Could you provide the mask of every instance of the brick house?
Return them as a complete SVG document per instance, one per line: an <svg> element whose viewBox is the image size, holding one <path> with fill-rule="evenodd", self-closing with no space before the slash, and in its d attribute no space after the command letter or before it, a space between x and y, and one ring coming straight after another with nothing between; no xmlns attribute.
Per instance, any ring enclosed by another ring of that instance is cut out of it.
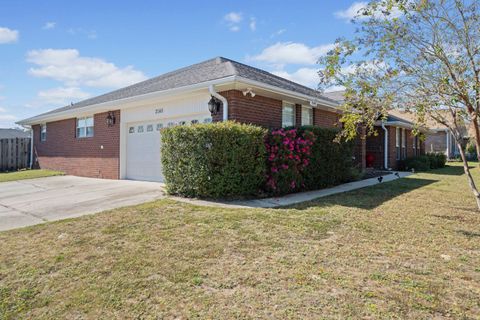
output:
<svg viewBox="0 0 480 320"><path fill-rule="evenodd" d="M374 136L370 136L366 138L366 157L367 167L382 169L391 169L395 170L399 169L399 163L405 159L425 154L425 143L420 137L413 134L414 124L408 120L400 112L391 111L386 120L379 120L376 124L375 129L378 135Z"/></svg>
<svg viewBox="0 0 480 320"><path fill-rule="evenodd" d="M33 129L33 150L36 164L41 168L60 170L73 175L102 178L163 181L160 157L161 141L160 137L161 127L216 121L232 120L259 125L269 128L278 128L283 126L316 125L323 127L337 127L340 113L338 102L321 95L317 91L256 68L224 58L218 57L147 80L127 87L17 122ZM360 168L365 166L365 141L358 139L355 151L355 158ZM220 109L212 114L209 110L209 102Z"/></svg>
<svg viewBox="0 0 480 320"><path fill-rule="evenodd" d="M425 154L425 141L421 139L413 134L414 124L414 115L396 110L391 110L386 120L378 120L375 126L376 135L368 136L365 140L366 168L385 169L391 169L395 170L399 169L399 163L407 158ZM343 101L343 97L344 91L337 91L324 94L328 97L340 103ZM431 131L428 131L428 137Z"/></svg>

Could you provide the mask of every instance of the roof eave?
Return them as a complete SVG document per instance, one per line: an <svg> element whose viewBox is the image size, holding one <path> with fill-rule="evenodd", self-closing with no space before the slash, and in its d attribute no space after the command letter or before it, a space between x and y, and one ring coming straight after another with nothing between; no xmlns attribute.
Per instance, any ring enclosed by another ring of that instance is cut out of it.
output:
<svg viewBox="0 0 480 320"><path fill-rule="evenodd" d="M281 93L287 96L289 96L318 104L329 109L334 112L339 113L343 112L340 109L340 104L336 102L296 92L291 90L280 88L276 86L270 85L259 81L253 80L239 76L235 79L240 82L254 86L260 87L266 90L274 92Z"/></svg>
<svg viewBox="0 0 480 320"><path fill-rule="evenodd" d="M21 125L32 125L44 123L47 121L55 121L65 119L70 116L74 117L80 113L96 112L94 113L109 111L113 106L117 109L122 109L122 104L125 104L143 100L153 99L163 97L173 96L184 92L200 90L206 88L211 85L226 84L235 80L235 76L231 76L213 80L176 88L153 92L149 93L126 98L109 101L103 103L95 104L83 107L67 110L56 113L41 115L18 121L16 124Z"/></svg>

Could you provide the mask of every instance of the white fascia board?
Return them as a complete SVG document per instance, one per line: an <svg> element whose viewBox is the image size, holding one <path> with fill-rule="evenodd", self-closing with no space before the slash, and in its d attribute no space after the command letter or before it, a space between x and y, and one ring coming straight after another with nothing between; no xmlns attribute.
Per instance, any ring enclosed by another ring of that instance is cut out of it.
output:
<svg viewBox="0 0 480 320"><path fill-rule="evenodd" d="M209 87L211 85L225 84L234 81L235 76L222 78L187 86L149 93L130 97L87 106L63 111L56 113L44 115L40 115L15 122L20 125L32 125L71 118L84 114L98 113L112 110L112 108L121 110L126 108L125 104L133 103L145 100L168 97L204 89Z"/></svg>
<svg viewBox="0 0 480 320"><path fill-rule="evenodd" d="M317 102L320 106L327 107L328 109L332 109L332 111L341 113L340 106L338 103L316 97L311 96L299 93L294 91L281 88L258 81L253 80L238 76L236 76L236 81L249 85L262 88L262 89L276 93L280 93L290 97L299 99L307 101L313 101Z"/></svg>

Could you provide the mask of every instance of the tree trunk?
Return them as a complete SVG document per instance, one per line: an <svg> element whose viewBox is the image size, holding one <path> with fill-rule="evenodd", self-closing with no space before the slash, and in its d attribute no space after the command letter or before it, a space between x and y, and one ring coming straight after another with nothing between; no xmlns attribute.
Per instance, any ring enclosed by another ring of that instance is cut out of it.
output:
<svg viewBox="0 0 480 320"><path fill-rule="evenodd" d="M475 140L476 149L478 164L480 167L480 131L478 123L478 119L475 115L475 117L472 117L472 125L474 126ZM467 129L468 131L468 128Z"/></svg>
<svg viewBox="0 0 480 320"><path fill-rule="evenodd" d="M465 174L466 174L468 182L476 201L479 212L480 210L480 194L477 188L470 171L467 160L466 161L465 153L460 142L457 139L456 143L459 149L459 150L463 164Z"/></svg>

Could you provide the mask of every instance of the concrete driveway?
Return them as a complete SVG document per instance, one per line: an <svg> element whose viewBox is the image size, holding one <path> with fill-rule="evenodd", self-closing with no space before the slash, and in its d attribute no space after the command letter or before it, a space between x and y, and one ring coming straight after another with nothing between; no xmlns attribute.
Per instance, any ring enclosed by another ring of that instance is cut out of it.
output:
<svg viewBox="0 0 480 320"><path fill-rule="evenodd" d="M150 182L119 180L110 180L87 178L71 176L57 176L51 177L34 179L0 183L0 231L52 221L81 216L119 207L138 204L158 199L164 197L160 183Z"/></svg>

